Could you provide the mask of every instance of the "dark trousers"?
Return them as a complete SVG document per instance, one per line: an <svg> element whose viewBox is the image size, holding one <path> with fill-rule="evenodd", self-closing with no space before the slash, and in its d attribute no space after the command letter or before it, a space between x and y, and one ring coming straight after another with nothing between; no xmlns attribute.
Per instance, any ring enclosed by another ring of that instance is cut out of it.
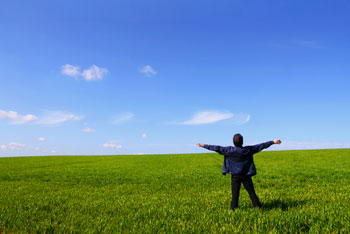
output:
<svg viewBox="0 0 350 234"><path fill-rule="evenodd" d="M238 207L239 194L241 185L242 182L249 195L254 207L258 207L261 208L261 204L255 192L254 187L251 176L242 176L232 175L231 177L232 197L231 205L231 209L234 209Z"/></svg>

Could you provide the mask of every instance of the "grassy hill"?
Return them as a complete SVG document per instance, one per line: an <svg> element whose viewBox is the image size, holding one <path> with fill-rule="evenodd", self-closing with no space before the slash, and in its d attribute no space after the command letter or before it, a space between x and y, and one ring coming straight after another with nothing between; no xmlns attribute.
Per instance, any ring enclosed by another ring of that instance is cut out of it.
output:
<svg viewBox="0 0 350 234"><path fill-rule="evenodd" d="M84 232L113 232L132 233L181 232L232 233L236 232L279 233L311 232L328 233L350 233L350 149L338 149L336 150L323 150L262 152L254 156L258 174L254 177L255 189L263 205L263 210L253 209L246 190L241 189L240 208L233 212L229 209L231 196L229 175L225 176L221 174L222 156L214 154L109 156L84 156L28 157L0 158L0 233L21 232L79 233Z"/></svg>

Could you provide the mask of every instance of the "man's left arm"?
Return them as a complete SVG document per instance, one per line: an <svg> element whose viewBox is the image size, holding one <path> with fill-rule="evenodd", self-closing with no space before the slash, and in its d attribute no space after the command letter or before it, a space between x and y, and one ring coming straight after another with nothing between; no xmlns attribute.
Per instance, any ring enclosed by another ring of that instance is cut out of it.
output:
<svg viewBox="0 0 350 234"><path fill-rule="evenodd" d="M252 146L253 152L254 154L259 152L262 151L262 150L267 148L274 144L279 144L282 142L279 140L272 140L274 141L270 141L256 145Z"/></svg>

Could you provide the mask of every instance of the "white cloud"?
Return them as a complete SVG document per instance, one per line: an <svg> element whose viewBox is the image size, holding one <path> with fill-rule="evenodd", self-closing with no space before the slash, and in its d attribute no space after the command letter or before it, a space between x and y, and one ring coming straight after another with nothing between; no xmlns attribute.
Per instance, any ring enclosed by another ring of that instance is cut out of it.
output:
<svg viewBox="0 0 350 234"><path fill-rule="evenodd" d="M113 143L107 143L103 144L103 147L106 148L113 148L120 149L123 147L121 145L117 145Z"/></svg>
<svg viewBox="0 0 350 234"><path fill-rule="evenodd" d="M237 113L239 114L234 114L233 118L232 120L234 124L241 125L246 123L250 121L251 117L249 114L243 113Z"/></svg>
<svg viewBox="0 0 350 234"><path fill-rule="evenodd" d="M39 119L34 115L30 114L26 114L28 115L20 116L16 119L14 120L14 124L21 124L31 121Z"/></svg>
<svg viewBox="0 0 350 234"><path fill-rule="evenodd" d="M233 117L233 114L229 112L209 111L203 111L195 114L191 119L180 123L180 124L187 125L193 125L208 124L213 123L227 119L229 119Z"/></svg>
<svg viewBox="0 0 350 234"><path fill-rule="evenodd" d="M95 65L92 65L91 67L83 71L81 74L83 76L85 80L89 81L98 80L102 80L103 76L109 71L105 68L101 68Z"/></svg>
<svg viewBox="0 0 350 234"><path fill-rule="evenodd" d="M51 150L51 153L56 153L58 151L54 150Z"/></svg>
<svg viewBox="0 0 350 234"><path fill-rule="evenodd" d="M0 110L0 119L6 119L6 118L11 120L12 122L12 124L23 124L31 121L36 120L39 118L34 115L30 114L23 115L19 115L17 112L13 111L8 111Z"/></svg>
<svg viewBox="0 0 350 234"><path fill-rule="evenodd" d="M144 133L140 136L144 139L147 138L147 134L145 133Z"/></svg>
<svg viewBox="0 0 350 234"><path fill-rule="evenodd" d="M10 142L8 145L8 147L11 149L15 149L22 148L26 145L24 144L22 144L14 142Z"/></svg>
<svg viewBox="0 0 350 234"><path fill-rule="evenodd" d="M32 114L20 115L17 112L13 111L8 111L0 110L0 119L10 119L12 125L13 124L22 124L30 122L33 122L37 124L49 125L53 125L72 120L79 120L83 118L83 116L79 116L68 112L60 111L51 111L46 113L42 116L38 117Z"/></svg>
<svg viewBox="0 0 350 234"><path fill-rule="evenodd" d="M18 115L17 112L11 111L6 111L0 110L0 118L8 118L12 119L17 118Z"/></svg>
<svg viewBox="0 0 350 234"><path fill-rule="evenodd" d="M120 113L116 116L114 118L113 123L116 124L123 124L132 119L135 115L133 113L129 112L123 112L121 113Z"/></svg>
<svg viewBox="0 0 350 234"><path fill-rule="evenodd" d="M320 49L325 47L323 46L318 42L313 40L312 40L299 40L294 42L295 44L309 48L316 49Z"/></svg>
<svg viewBox="0 0 350 234"><path fill-rule="evenodd" d="M25 144L22 144L14 142L11 142L6 145L2 145L1 144L0 149L10 149L12 150L21 149L25 147Z"/></svg>
<svg viewBox="0 0 350 234"><path fill-rule="evenodd" d="M83 116L79 116L68 112L60 111L51 111L53 112L48 112L47 114L40 118L38 122L39 124L48 125L54 125L68 121L75 121L80 120L84 117Z"/></svg>
<svg viewBox="0 0 350 234"><path fill-rule="evenodd" d="M91 128L84 128L82 131L86 133L90 133L95 132L95 130Z"/></svg>
<svg viewBox="0 0 350 234"><path fill-rule="evenodd" d="M0 110L0 119L9 119L11 120L11 124L22 124L30 122L33 122L37 124L49 125L53 125L72 120L79 120L83 118L83 116L79 116L74 114L62 111L54 111L48 112L42 116L38 117L32 114L20 115L17 112L13 111L8 111Z"/></svg>
<svg viewBox="0 0 350 234"><path fill-rule="evenodd" d="M61 69L61 73L64 75L75 77L79 75L80 75L80 68L77 66L72 65L68 64L64 65L63 65Z"/></svg>
<svg viewBox="0 0 350 234"><path fill-rule="evenodd" d="M102 80L104 75L109 72L108 71L106 68L102 68L95 65L92 65L91 67L80 72L80 68L81 67L68 64L64 65L63 65L61 69L61 73L68 76L75 77L82 76L85 80L90 81L98 80Z"/></svg>
<svg viewBox="0 0 350 234"><path fill-rule="evenodd" d="M46 138L42 137L38 138L39 139L37 140L42 142L46 140Z"/></svg>
<svg viewBox="0 0 350 234"><path fill-rule="evenodd" d="M153 69L150 65L147 65L143 67L140 71L140 72L144 74L148 77L153 76L151 75L156 75L157 73L157 71Z"/></svg>

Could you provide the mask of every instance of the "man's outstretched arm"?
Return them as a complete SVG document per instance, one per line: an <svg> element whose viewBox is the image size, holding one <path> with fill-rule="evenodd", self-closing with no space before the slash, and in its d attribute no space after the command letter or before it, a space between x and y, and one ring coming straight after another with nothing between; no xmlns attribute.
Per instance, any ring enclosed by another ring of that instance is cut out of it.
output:
<svg viewBox="0 0 350 234"><path fill-rule="evenodd" d="M220 154L223 154L224 150L225 147L214 145L209 145L205 144L197 143L197 146L208 149L209 150L214 151Z"/></svg>
<svg viewBox="0 0 350 234"><path fill-rule="evenodd" d="M257 153L269 147L274 144L279 144L282 142L278 139L275 140L271 141L270 141L263 143L252 146L253 153Z"/></svg>

